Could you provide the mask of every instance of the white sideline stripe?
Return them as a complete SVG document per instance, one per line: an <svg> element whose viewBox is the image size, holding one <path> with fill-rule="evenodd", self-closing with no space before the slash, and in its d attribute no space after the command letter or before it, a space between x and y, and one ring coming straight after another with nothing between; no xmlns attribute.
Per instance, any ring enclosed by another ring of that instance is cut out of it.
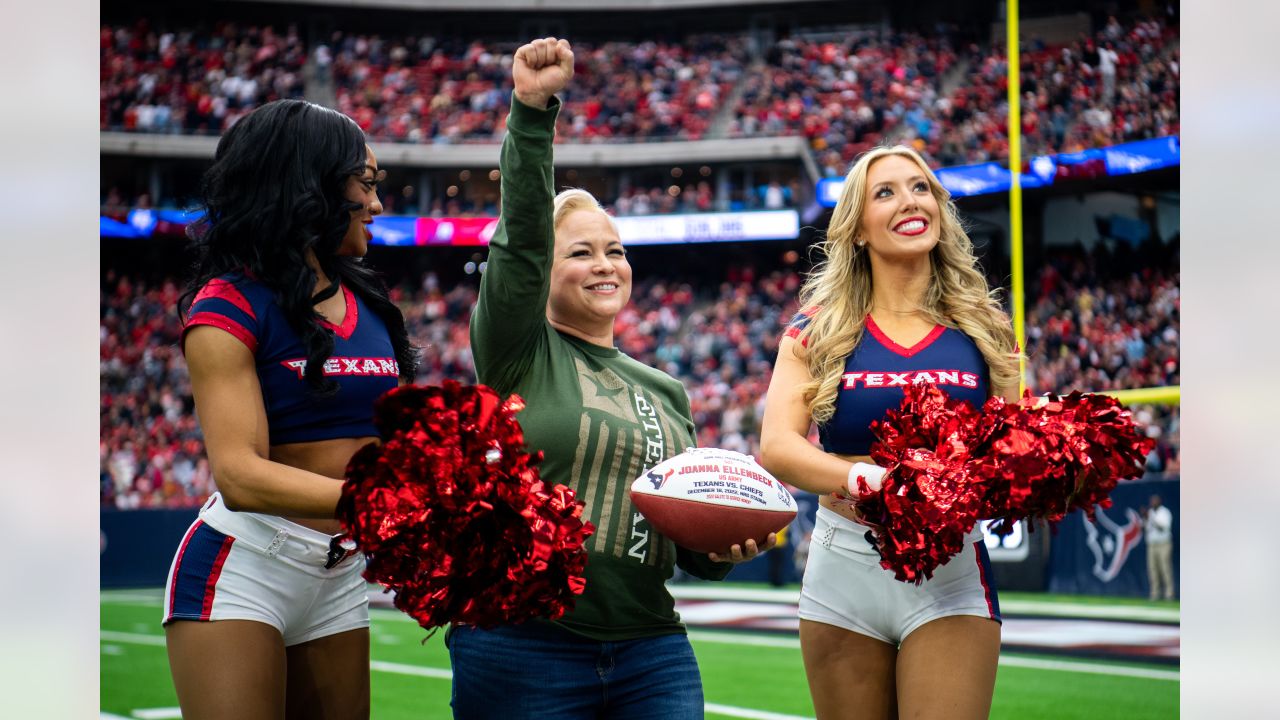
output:
<svg viewBox="0 0 1280 720"><path fill-rule="evenodd" d="M1082 618L1149 620L1168 622L1180 622L1180 610L1169 608L1116 605L1097 605L1057 602L1047 602L1016 600L1000 600L1001 612L1008 614L1063 616Z"/></svg>
<svg viewBox="0 0 1280 720"><path fill-rule="evenodd" d="M999 664L1011 667L1132 677L1177 681L1181 680L1179 671L1165 670L1096 663L1051 660L1001 655L999 659ZM720 632L689 631L690 640L726 644L800 649L799 638L782 636L778 637Z"/></svg>
<svg viewBox="0 0 1280 720"><path fill-rule="evenodd" d="M1000 665L1024 668L1176 681L1181 680L1179 671L1094 663L1052 660L1002 655L999 660ZM796 649L800 647L798 638L717 632L689 631L690 640L745 646L760 646ZM446 679L452 674L445 670L371 660L371 668L379 671L418 675ZM165 646L165 636L107 631L100 631L100 639L114 642Z"/></svg>
<svg viewBox="0 0 1280 720"><path fill-rule="evenodd" d="M1009 614L1017 614L1149 620L1176 622L1180 621L1180 610L1175 608L1147 607L1132 605L1103 605L1055 601L1051 602L1028 600L1002 599L1000 603L1002 612ZM731 600L798 604L800 593L799 589L773 589L729 588L710 586L673 584L666 586L674 598L697 600Z"/></svg>
<svg viewBox="0 0 1280 720"><path fill-rule="evenodd" d="M180 708L176 707L169 707L167 708L136 709L131 712L132 717L141 720L171 720L176 719L180 720L182 716Z"/></svg>
<svg viewBox="0 0 1280 720"><path fill-rule="evenodd" d="M1175 608L1149 607L1126 605L1100 605L1065 602L1047 602L1006 599L1000 602L1002 612L1009 615L1033 615L1168 622L1180 623L1180 610ZM799 590L700 587L674 584L667 587L676 599L732 600L797 604L799 600ZM100 598L101 603L158 606L162 605L162 595L133 591L101 591ZM408 621L413 620L392 608L370 608L393 613Z"/></svg>
<svg viewBox="0 0 1280 720"><path fill-rule="evenodd" d="M163 601L163 591L153 592L129 591L113 591L105 590L100 592L100 603L119 604L160 605Z"/></svg>
<svg viewBox="0 0 1280 720"><path fill-rule="evenodd" d="M710 631L689 630L688 635L691 641L699 641L738 645L800 649L799 637L793 636L780 636Z"/></svg>
<svg viewBox="0 0 1280 720"><path fill-rule="evenodd" d="M744 718L752 720L815 720L810 716L799 716L769 712L711 703L705 703L705 710L709 713L731 717Z"/></svg>
<svg viewBox="0 0 1280 720"><path fill-rule="evenodd" d="M370 662L370 668L377 671L442 679L452 679L452 670L402 664L375 660Z"/></svg>
<svg viewBox="0 0 1280 720"><path fill-rule="evenodd" d="M695 585L669 584L667 588L675 599L720 599L791 603L799 603L800 589L767 589L735 588Z"/></svg>
<svg viewBox="0 0 1280 720"><path fill-rule="evenodd" d="M999 665L1036 669L1109 675L1175 681L1180 681L1180 671L1143 668L1090 663L1084 663L1012 656L1000 656Z"/></svg>
<svg viewBox="0 0 1280 720"><path fill-rule="evenodd" d="M814 720L804 716L795 716L711 703L705 703L705 710L709 713L752 720ZM384 672L418 676L440 679L451 679L453 673L449 670L416 666L380 661L371 661L371 669Z"/></svg>
<svg viewBox="0 0 1280 720"><path fill-rule="evenodd" d="M100 633L100 640L104 640L125 643L161 646L166 646L166 641L165 636L161 635L152 635L101 630Z"/></svg>
<svg viewBox="0 0 1280 720"><path fill-rule="evenodd" d="M393 608L369 607L371 618L378 618L384 620L407 622L417 625L417 621L400 610Z"/></svg>

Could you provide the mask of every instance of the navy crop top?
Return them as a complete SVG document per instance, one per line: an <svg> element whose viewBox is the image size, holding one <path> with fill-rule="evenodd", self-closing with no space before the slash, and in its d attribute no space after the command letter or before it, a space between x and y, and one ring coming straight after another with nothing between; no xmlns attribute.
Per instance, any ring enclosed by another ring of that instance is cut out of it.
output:
<svg viewBox="0 0 1280 720"><path fill-rule="evenodd" d="M869 427L873 421L884 419L886 411L900 407L906 384L931 381L953 398L967 401L979 409L988 398L988 370L984 357L971 339L958 330L939 325L911 348L902 347L887 337L868 315L862 339L847 358L832 417L819 427L820 441L827 452L850 455L868 455L874 438ZM810 309L796 315L788 325L785 335L796 339L817 309Z"/></svg>
<svg viewBox="0 0 1280 720"><path fill-rule="evenodd" d="M237 274L214 278L199 291L190 309L183 333L200 324L220 328L243 342L254 355L268 422L271 445L331 439L378 436L371 417L374 399L398 385L399 368L388 332L382 320L345 286L341 287L347 307L342 325L323 322L334 334L334 352L324 366L325 375L336 380L340 389L329 397L317 397L305 382L306 348L288 323L271 290L260 283Z"/></svg>

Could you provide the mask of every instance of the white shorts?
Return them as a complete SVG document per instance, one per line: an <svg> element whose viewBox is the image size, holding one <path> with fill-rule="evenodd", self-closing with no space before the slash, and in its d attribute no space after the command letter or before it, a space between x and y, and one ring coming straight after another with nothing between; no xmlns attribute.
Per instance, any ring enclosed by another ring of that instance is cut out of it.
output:
<svg viewBox="0 0 1280 720"><path fill-rule="evenodd" d="M369 625L367 585L362 575L365 566L363 553L331 554L333 537L275 516L230 511L216 492L207 502L179 545L166 582L163 623L179 620L212 621L235 619L259 621L279 629L286 647Z"/></svg>
<svg viewBox="0 0 1280 720"><path fill-rule="evenodd" d="M809 556L803 579L798 615L802 619L836 626L897 646L913 631L928 622L946 616L971 615L1002 621L988 553L981 538L968 543L964 550L934 572L933 577L918 586L895 579L893 572L880 567L880 557L865 537L868 527L852 521L825 507L819 507L809 549Z"/></svg>

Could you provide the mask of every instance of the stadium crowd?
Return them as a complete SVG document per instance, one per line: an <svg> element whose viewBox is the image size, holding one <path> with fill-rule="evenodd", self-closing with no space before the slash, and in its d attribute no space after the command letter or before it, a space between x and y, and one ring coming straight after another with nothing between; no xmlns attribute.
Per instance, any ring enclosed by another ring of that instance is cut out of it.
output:
<svg viewBox="0 0 1280 720"><path fill-rule="evenodd" d="M1027 307L1027 353L1030 359L1029 385L1034 389L1070 390L1074 388L1100 390L1178 385L1180 374L1178 353L1180 326L1179 274L1176 269L1150 265L1131 272L1117 273L1100 263L1098 253L1063 253L1051 257L1039 276L1038 297Z"/></svg>
<svg viewBox="0 0 1280 720"><path fill-rule="evenodd" d="M354 118L373 139L433 143L494 142L500 140L511 91L509 67L513 44L441 41L429 36L393 38L336 33L318 56L331 57L338 109ZM741 37L691 35L679 43L575 42L575 84L566 94L556 130L559 140L591 141L596 140L701 139L727 91L733 87L746 64L745 42Z"/></svg>
<svg viewBox="0 0 1280 720"><path fill-rule="evenodd" d="M181 289L175 280L148 281L111 270L104 273L101 290L101 504L119 508L196 506L214 489L192 405L189 382L178 344L180 325L175 307ZM699 444L757 454L759 424L781 329L797 310L795 298L802 278L798 271L731 267L724 282L715 287L667 277L636 282L631 303L617 319L618 347L635 358L683 380L689 395ZM1052 257L1038 281L1038 295L1028 311L1029 384L1033 391L1138 387L1178 383L1178 275L1175 269L1115 272L1095 254L1070 253ZM423 360L418 383L435 385L447 378L474 381L468 331L469 314L477 298L473 282L446 286L431 272L415 284L393 287L392 296L404 311L411 339L422 348ZM1153 472L1178 472L1178 407L1136 406L1135 415L1159 442L1147 465Z"/></svg>
<svg viewBox="0 0 1280 720"><path fill-rule="evenodd" d="M1051 253L1031 290L1037 295L1028 303L1026 321L1029 387L1035 392L1156 387L1180 384L1180 281L1176 251L1142 254L1129 251L1112 253L1100 245L1087 252L1078 248ZM1135 405L1134 416L1158 442L1146 464L1150 471L1177 474L1179 467L1179 406Z"/></svg>
<svg viewBox="0 0 1280 720"><path fill-rule="evenodd" d="M1178 106L1180 55L1176 29L1154 20L1141 20L1125 28L1114 18L1101 30L1067 45L1053 46L1036 43L1020 54L1022 150L1024 157L1060 153L1070 153L1132 141L1180 134ZM920 105L905 114L902 140L911 142L935 167L1008 160L1007 59L1002 49L970 49L969 76L954 91L932 105Z"/></svg>
<svg viewBox="0 0 1280 720"><path fill-rule="evenodd" d="M172 278L155 284L108 270L101 285L100 364L100 472L102 504L123 509L196 506L214 489L201 435L194 413L187 367L177 344L181 326L175 308L182 289Z"/></svg>
<svg viewBox="0 0 1280 720"><path fill-rule="evenodd" d="M843 174L854 156L881 141L913 109L932 106L938 101L941 79L958 61L946 35L927 38L918 34L860 31L841 35L842 39L808 39L802 33L781 38L767 51L763 67L746 80L744 90L736 107L728 135L741 137L803 134L830 174Z"/></svg>
<svg viewBox="0 0 1280 720"><path fill-rule="evenodd" d="M254 107L279 98L302 98L304 94L303 66L306 60L305 44L292 24L281 35L272 27L220 22L207 29L153 30L145 17L130 25L100 27L100 129L161 133L219 134Z"/></svg>
<svg viewBox="0 0 1280 720"><path fill-rule="evenodd" d="M667 186L634 186L627 190L620 191L612 201L604 200L605 208L617 216L631 216L676 213L690 213L735 210L773 210L797 207L803 195L797 178L785 184L774 180L745 189L731 182L724 193L718 193L714 184L705 180L681 184L673 183Z"/></svg>
<svg viewBox="0 0 1280 720"><path fill-rule="evenodd" d="M569 142L691 140L707 137L719 112L727 115L716 137L805 136L826 174L842 175L855 155L881 141L912 143L935 167L1007 159L1006 55L1000 45L968 43L943 30L930 35L880 30L798 31L781 37L753 59L746 36L729 34L688 35L678 42L575 42L575 84L566 94L557 129L557 140ZM510 94L510 42L445 40L428 35L389 37L338 32L309 47L293 25L280 34L271 27L218 23L209 30L156 31L141 19L132 25L101 27L101 129L143 132L218 133L254 105L280 97L303 97L306 62L319 94L330 90L337 108L355 119L373 139L419 143L499 142ZM1122 23L1113 17L1099 29L1063 46L1029 40L1021 55L1023 156L1072 151L1180 132L1178 103L1180 56L1177 25L1143 17Z"/></svg>

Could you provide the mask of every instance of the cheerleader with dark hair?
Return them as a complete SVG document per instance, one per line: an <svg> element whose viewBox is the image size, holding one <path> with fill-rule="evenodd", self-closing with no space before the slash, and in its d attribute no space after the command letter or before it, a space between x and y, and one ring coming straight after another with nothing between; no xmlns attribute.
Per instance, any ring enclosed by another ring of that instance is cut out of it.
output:
<svg viewBox="0 0 1280 720"><path fill-rule="evenodd" d="M305 101L281 100L262 106L241 119L220 141L203 185L205 216L192 232L197 258L194 281L183 299L185 324L182 339L196 407L217 489L178 546L167 583L163 610L171 671L185 718L359 718L369 714L369 615L362 557L343 536L335 514L347 462L358 448L378 439L371 417L374 398L414 377L417 360L401 315L380 279L362 263L371 235L368 226L382 210L376 187L384 175L360 128L345 115Z"/></svg>

